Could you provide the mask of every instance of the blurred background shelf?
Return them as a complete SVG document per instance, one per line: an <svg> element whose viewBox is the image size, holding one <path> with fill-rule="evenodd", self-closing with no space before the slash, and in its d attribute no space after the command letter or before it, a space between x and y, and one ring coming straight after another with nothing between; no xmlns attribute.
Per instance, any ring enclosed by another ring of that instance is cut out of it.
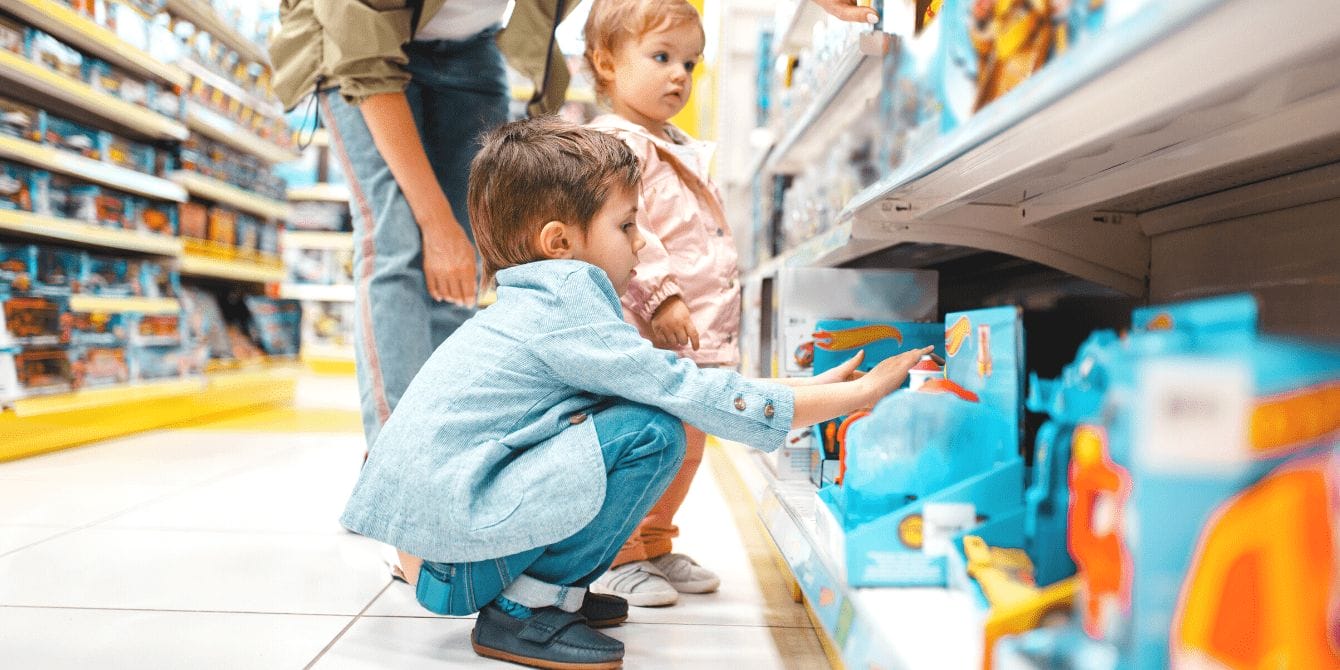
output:
<svg viewBox="0 0 1340 670"><path fill-rule="evenodd" d="M171 298L115 297L75 294L70 298L70 310L77 312L96 312L115 313L132 312L148 314L173 314L181 312L181 305L178 300Z"/></svg>
<svg viewBox="0 0 1340 670"><path fill-rule="evenodd" d="M286 230L283 233L283 246L287 248L292 247L297 248L316 249L353 250L353 234L349 232Z"/></svg>
<svg viewBox="0 0 1340 670"><path fill-rule="evenodd" d="M198 28L206 31L235 51L246 61L269 64L268 50L244 36L228 23L204 0L167 0L166 5L168 12L192 23Z"/></svg>
<svg viewBox="0 0 1340 670"><path fill-rule="evenodd" d="M13 160L135 194L167 201L184 202L188 199L186 190L173 182L142 172L16 137L0 135L0 157Z"/></svg>
<svg viewBox="0 0 1340 670"><path fill-rule="evenodd" d="M170 173L167 178L185 188L187 192L194 196L238 209L266 219L285 219L288 215L290 206L285 202L271 199L242 189L222 181L198 173L179 170Z"/></svg>
<svg viewBox="0 0 1340 670"><path fill-rule="evenodd" d="M226 259L187 251L181 258L180 272L184 275L195 277L230 280L253 283L267 283L283 281L287 274L283 266L264 264L241 259Z"/></svg>
<svg viewBox="0 0 1340 670"><path fill-rule="evenodd" d="M100 25L87 16L56 0L0 0L0 8L22 20L83 51L148 80L157 80L182 87L189 86L190 78L184 71L174 65L162 63L146 52L131 45L111 30Z"/></svg>
<svg viewBox="0 0 1340 670"><path fill-rule="evenodd" d="M318 183L311 186L292 188L287 191L287 197L290 202L322 202L347 203L350 199L350 188L344 184Z"/></svg>
<svg viewBox="0 0 1340 670"><path fill-rule="evenodd" d="M0 210L0 232L11 233L36 239L71 244L103 250L115 250L162 256L179 257L182 252L182 241L178 238L118 229L105 228L74 220L44 216L22 211L10 210Z"/></svg>
<svg viewBox="0 0 1340 670"><path fill-rule="evenodd" d="M302 157L296 150L281 146L260 136L228 118L193 101L188 101L186 106L187 110L187 126L192 130L212 139L229 145L235 149L260 158L270 163L294 162Z"/></svg>
<svg viewBox="0 0 1340 670"><path fill-rule="evenodd" d="M74 80L7 50L0 50L0 79L20 90L9 89L6 93L12 97L20 97L75 120L100 126L110 125L123 134L137 139L160 140L184 140L189 134L188 128L178 121L100 91L81 81Z"/></svg>
<svg viewBox="0 0 1340 670"><path fill-rule="evenodd" d="M351 284L336 284L330 285L285 283L280 288L279 294L281 298L289 299L331 302L353 302L355 298L355 287Z"/></svg>

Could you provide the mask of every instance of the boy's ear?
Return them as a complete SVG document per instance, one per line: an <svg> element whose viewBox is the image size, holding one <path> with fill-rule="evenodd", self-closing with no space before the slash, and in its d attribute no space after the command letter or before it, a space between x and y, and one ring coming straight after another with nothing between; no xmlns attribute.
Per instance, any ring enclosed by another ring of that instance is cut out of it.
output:
<svg viewBox="0 0 1340 670"><path fill-rule="evenodd" d="M547 259L572 259L574 250L571 229L565 223L555 220L544 223L538 234L536 247L541 255Z"/></svg>

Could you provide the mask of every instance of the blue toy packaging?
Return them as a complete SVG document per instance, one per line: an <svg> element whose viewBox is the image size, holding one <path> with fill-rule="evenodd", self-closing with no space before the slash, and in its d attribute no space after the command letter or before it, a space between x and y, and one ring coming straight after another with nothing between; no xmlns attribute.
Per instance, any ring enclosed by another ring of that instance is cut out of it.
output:
<svg viewBox="0 0 1340 670"><path fill-rule="evenodd" d="M266 354L273 356L294 356L298 354L301 340L302 320L301 306L298 301L273 299L256 296L246 296L245 303L251 318L250 328L252 339L259 343Z"/></svg>
<svg viewBox="0 0 1340 670"><path fill-rule="evenodd" d="M141 278L131 269L131 262L123 258L116 258L90 254L85 254L83 258L80 285L80 291L86 294L117 297L125 297L142 295Z"/></svg>

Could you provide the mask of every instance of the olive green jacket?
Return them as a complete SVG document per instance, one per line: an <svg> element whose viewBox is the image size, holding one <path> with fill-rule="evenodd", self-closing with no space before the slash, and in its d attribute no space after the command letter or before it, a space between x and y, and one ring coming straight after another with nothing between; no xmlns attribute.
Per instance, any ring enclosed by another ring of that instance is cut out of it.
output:
<svg viewBox="0 0 1340 670"><path fill-rule="evenodd" d="M358 104L374 94L404 91L410 78L403 46L411 39L412 5L406 0L282 0L280 11L281 28L269 47L274 68L273 89L287 110L292 108L319 84L321 88L338 87L350 104ZM548 79L542 86L544 98L531 106L531 114L552 112L562 105L569 79L565 60L555 44L550 53L550 37L560 0L518 0L507 26L496 39L510 65L535 83L545 79L546 63L552 58ZM437 13L446 0L424 0L418 26L422 27ZM567 0L564 4L564 16L579 2Z"/></svg>

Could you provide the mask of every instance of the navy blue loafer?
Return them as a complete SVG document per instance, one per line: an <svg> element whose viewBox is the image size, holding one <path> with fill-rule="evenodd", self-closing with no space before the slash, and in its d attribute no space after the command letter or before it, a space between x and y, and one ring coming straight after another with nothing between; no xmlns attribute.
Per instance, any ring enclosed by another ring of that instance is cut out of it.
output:
<svg viewBox="0 0 1340 670"><path fill-rule="evenodd" d="M590 628L584 616L552 607L534 609L531 617L524 619L513 618L491 603L480 610L472 636L472 644L476 653L485 657L551 670L616 670L622 667L624 644Z"/></svg>
<svg viewBox="0 0 1340 670"><path fill-rule="evenodd" d="M615 626L628 620L629 604L627 600L618 596L606 594L596 594L588 591L578 612L587 619L587 624L593 628L603 628Z"/></svg>

